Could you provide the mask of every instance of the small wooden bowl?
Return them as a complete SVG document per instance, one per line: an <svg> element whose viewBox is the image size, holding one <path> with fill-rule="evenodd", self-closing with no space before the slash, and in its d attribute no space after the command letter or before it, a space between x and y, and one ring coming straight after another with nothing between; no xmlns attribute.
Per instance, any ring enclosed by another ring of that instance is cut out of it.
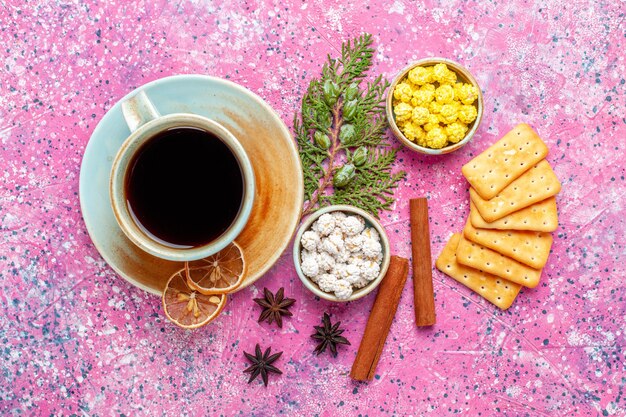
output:
<svg viewBox="0 0 626 417"><path fill-rule="evenodd" d="M293 252L293 257L296 271L298 276L306 288L321 298L331 301L340 302L346 302L356 300L363 297L371 292L379 285L386 273L390 263L391 258L389 241L387 234L382 226L373 216L361 209L350 205L331 205L318 210L305 219L298 231L295 237ZM304 274L301 269L301 250L302 252L301 240L303 233L310 229L311 225L322 215L326 213L331 213L336 211L340 211L350 215L358 215L364 218L366 227L372 227L379 233L383 257L381 262L379 276L361 288L354 290L353 294L347 299L340 299L333 294L322 291L319 286Z"/></svg>
<svg viewBox="0 0 626 417"><path fill-rule="evenodd" d="M429 155L438 155L450 153L462 147L469 142L476 131L481 122L483 114L483 97L482 92L477 82L471 73L465 68L459 64L448 59L435 57L419 60L404 68L394 79L388 91L386 101L386 114L391 129L395 136L407 147L418 152ZM397 84L404 79L405 79L409 71L418 66L433 66L440 63L446 64L448 68L456 73L459 80L465 83L469 83L475 86L478 90L477 109L477 115L476 120L469 125L469 129L464 138L458 142L439 149L434 149L421 146L405 137L395 122L395 116L393 112L393 93Z"/></svg>

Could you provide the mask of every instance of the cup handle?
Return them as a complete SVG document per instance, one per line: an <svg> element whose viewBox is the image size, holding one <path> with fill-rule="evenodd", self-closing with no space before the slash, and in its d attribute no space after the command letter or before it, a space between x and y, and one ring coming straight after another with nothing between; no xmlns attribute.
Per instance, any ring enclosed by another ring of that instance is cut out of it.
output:
<svg viewBox="0 0 626 417"><path fill-rule="evenodd" d="M122 103L122 110L123 116L131 132L133 132L146 123L159 117L160 117L160 114L143 90Z"/></svg>

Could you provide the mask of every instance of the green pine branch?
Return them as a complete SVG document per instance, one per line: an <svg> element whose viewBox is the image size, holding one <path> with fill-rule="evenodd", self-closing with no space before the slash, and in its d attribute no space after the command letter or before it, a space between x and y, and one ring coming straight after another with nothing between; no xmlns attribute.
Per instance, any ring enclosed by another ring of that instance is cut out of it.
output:
<svg viewBox="0 0 626 417"><path fill-rule="evenodd" d="M378 211L389 208L393 202L393 192L400 180L405 177L405 172L391 173L397 151L390 149L385 137L387 125L385 116L384 95L390 83L380 75L361 88L362 82L372 65L373 50L371 35L365 34L352 41L348 41L342 45L341 57L337 60L329 56L327 62L323 65L321 78L312 80L302 100L300 114L294 115L294 128L302 162L306 203L303 214L307 214L321 207L332 204L350 204L364 209L378 217ZM352 165L354 173L338 181L337 176L350 170L346 165ZM359 161L354 161L355 153L361 147Z"/></svg>

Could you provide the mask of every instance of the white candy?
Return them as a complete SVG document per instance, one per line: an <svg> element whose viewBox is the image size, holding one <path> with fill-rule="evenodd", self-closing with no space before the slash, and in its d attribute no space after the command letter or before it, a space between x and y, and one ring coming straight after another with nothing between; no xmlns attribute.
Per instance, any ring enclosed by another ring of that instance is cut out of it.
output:
<svg viewBox="0 0 626 417"><path fill-rule="evenodd" d="M334 275L330 274L323 274L319 276L318 275L318 279L317 283L319 287L322 291L330 293L334 292L336 285L337 279Z"/></svg>
<svg viewBox="0 0 626 417"><path fill-rule="evenodd" d="M335 221L335 217L328 213L327 213L320 216L318 220L316 221L317 225L317 230L321 236L326 236L333 232L335 228L336 223Z"/></svg>
<svg viewBox="0 0 626 417"><path fill-rule="evenodd" d="M328 238L323 238L320 243L319 248L320 250L329 254L336 257L339 253L339 249L336 244L335 242Z"/></svg>
<svg viewBox="0 0 626 417"><path fill-rule="evenodd" d="M347 217L349 217L346 214L340 211L336 211L334 212L333 213L333 217L334 217L337 224L343 222L343 220Z"/></svg>
<svg viewBox="0 0 626 417"><path fill-rule="evenodd" d="M334 232L330 235L329 235L327 239L333 243L338 249L340 251L344 249L345 244L342 233L340 232Z"/></svg>
<svg viewBox="0 0 626 417"><path fill-rule="evenodd" d="M337 280L335 283L335 287L334 292L336 297L340 299L347 299L352 295L353 291L352 284L349 282L345 280Z"/></svg>
<svg viewBox="0 0 626 417"><path fill-rule="evenodd" d="M357 281L361 278L361 272L360 268L356 265L348 264L345 269L345 273L343 277L346 281L350 282L351 284Z"/></svg>
<svg viewBox="0 0 626 417"><path fill-rule="evenodd" d="M353 286L354 287L358 289L365 287L370 281L364 278L360 278L358 281L352 284Z"/></svg>
<svg viewBox="0 0 626 417"><path fill-rule="evenodd" d="M337 262L346 263L347 263L352 254L351 252L344 248L343 250L340 250L336 257Z"/></svg>
<svg viewBox="0 0 626 417"><path fill-rule="evenodd" d="M319 265L317 261L316 257L310 256L303 260L301 264L301 269L303 274L308 277L314 277L318 275L320 271Z"/></svg>
<svg viewBox="0 0 626 417"><path fill-rule="evenodd" d="M369 281L376 279L380 273L380 266L378 262L372 261L367 261L362 264L359 272L362 277Z"/></svg>
<svg viewBox="0 0 626 417"><path fill-rule="evenodd" d="M381 243L371 238L367 239L363 242L362 251L366 258L373 258L377 256L382 253L382 248Z"/></svg>
<svg viewBox="0 0 626 417"><path fill-rule="evenodd" d="M318 233L314 231L306 231L302 236L301 240L301 244L306 250L311 251L315 251L320 242L320 237Z"/></svg>
<svg viewBox="0 0 626 417"><path fill-rule="evenodd" d="M336 262L334 258L329 254L325 252L321 252L318 257L317 260L320 268L325 271L330 271L335 266Z"/></svg>
<svg viewBox="0 0 626 417"><path fill-rule="evenodd" d="M346 264L342 263L336 263L331 270L331 273L336 276L340 278L342 278L345 276L345 272Z"/></svg>
<svg viewBox="0 0 626 417"><path fill-rule="evenodd" d="M359 216L347 216L340 224L341 230L348 236L353 236L358 234L362 232L364 228L365 224L363 218Z"/></svg>
<svg viewBox="0 0 626 417"><path fill-rule="evenodd" d="M371 239L373 239L377 241L380 241L380 237L377 231L373 228L366 228L361 234L364 238Z"/></svg>
<svg viewBox="0 0 626 417"><path fill-rule="evenodd" d="M376 256L368 258L370 260L377 262L379 264L380 264L383 258L383 255L381 250Z"/></svg>
<svg viewBox="0 0 626 417"><path fill-rule="evenodd" d="M361 250L361 247L365 238L361 235L355 235L353 236L348 236L345 240L345 247L348 251L353 252L357 252Z"/></svg>

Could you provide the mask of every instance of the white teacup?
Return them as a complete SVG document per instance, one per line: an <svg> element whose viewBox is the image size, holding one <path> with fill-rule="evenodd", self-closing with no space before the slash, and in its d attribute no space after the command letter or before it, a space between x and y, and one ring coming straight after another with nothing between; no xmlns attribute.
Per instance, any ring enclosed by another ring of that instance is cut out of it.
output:
<svg viewBox="0 0 626 417"><path fill-rule="evenodd" d="M122 111L131 133L122 145L114 160L110 177L110 195L113 211L120 228L133 243L143 250L159 258L175 261L190 261L204 258L219 251L235 240L247 223L253 205L255 190L255 181L253 169L245 150L238 141L225 127L210 119L194 114L180 113L160 115L144 92L139 93L122 103ZM224 143L235 158L240 168L243 181L243 194L240 208L233 221L223 233L208 243L191 247L178 247L170 245L158 239L137 222L129 208L126 183L128 173L135 156L142 146L160 133L176 127L200 129L212 134Z"/></svg>

